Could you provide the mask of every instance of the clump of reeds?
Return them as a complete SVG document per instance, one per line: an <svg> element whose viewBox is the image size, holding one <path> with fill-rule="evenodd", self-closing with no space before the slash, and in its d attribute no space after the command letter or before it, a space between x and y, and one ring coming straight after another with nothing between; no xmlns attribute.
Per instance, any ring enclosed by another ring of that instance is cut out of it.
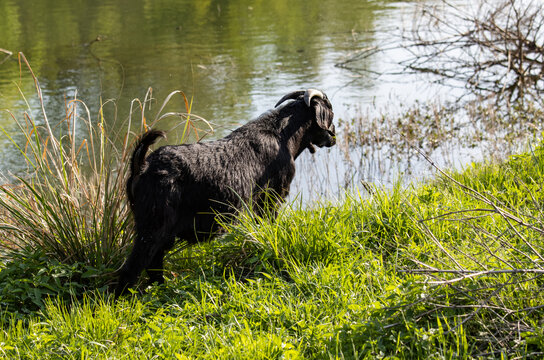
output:
<svg viewBox="0 0 544 360"><path fill-rule="evenodd" d="M34 81L36 93L40 105L41 119L37 120L30 115L30 109L20 118L10 113L18 131L14 134L2 128L4 133L18 150L28 169L25 174L14 176L14 180L0 186L0 211L3 215L0 224L1 239L0 248L4 255L28 251L45 253L48 257L66 264L78 263L100 268L116 269L122 262L133 235L132 222L124 192L128 161L136 134L132 130L138 127L134 118L138 117L140 132L169 117L179 117L184 127L180 141L185 141L193 131L198 137L196 121L202 119L190 114L191 104L182 91L174 91L168 95L151 124L146 119L152 100L152 92L150 88L143 101L136 99L132 101L128 117L118 131L108 130L117 119L105 119L105 106L112 101L101 103L96 122L92 119L90 110L84 102L76 98L66 102L66 112L64 118L55 123L48 118L40 85L26 58L20 52L19 59L21 65L25 65ZM168 102L177 94L182 95L186 112L163 112Z"/></svg>

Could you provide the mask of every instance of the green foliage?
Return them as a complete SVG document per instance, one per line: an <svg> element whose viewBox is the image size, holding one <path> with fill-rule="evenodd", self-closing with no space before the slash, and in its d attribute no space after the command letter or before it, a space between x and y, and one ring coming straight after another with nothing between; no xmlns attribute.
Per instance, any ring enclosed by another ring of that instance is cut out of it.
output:
<svg viewBox="0 0 544 360"><path fill-rule="evenodd" d="M21 319L30 314L36 314L38 310L44 310L46 300L51 298L57 300L62 300L66 303L70 303L74 300L82 297L86 291L95 290L104 291L104 277L111 269L100 269L91 267L82 263L65 264L51 258L40 252L22 251L12 254L8 260L3 264L0 270L0 307L16 319Z"/></svg>
<svg viewBox="0 0 544 360"><path fill-rule="evenodd" d="M55 199L41 199L60 195L41 186L43 178L21 179L21 189L4 188L4 209L10 221L3 226L5 263L0 267L0 303L3 308L0 353L3 357L52 359L63 358L121 358L322 359L427 358L431 359L508 358L540 357L544 351L542 320L544 224L542 191L544 179L544 144L499 164L474 164L461 173L441 173L438 179L409 188L373 189L370 195L350 194L337 203L322 203L306 210L291 204L283 207L276 219L264 210L258 215L250 209L241 213L234 223L224 222L225 234L212 242L180 248L169 256L166 284L135 291L134 296L115 301L96 289L107 283L110 262L98 262L99 266L65 257L59 260L55 246L43 247L39 235L52 237L51 243L73 240L72 236L63 236L64 228L87 237L80 228L88 223L76 219L70 226L63 224L74 215ZM41 212L24 213L30 208ZM33 247L22 246L32 240Z"/></svg>
<svg viewBox="0 0 544 360"><path fill-rule="evenodd" d="M63 301L42 296L46 306L24 318L11 316L5 311L3 329L0 333L0 351L5 357L52 358L133 358L152 357L182 359L197 358L252 359L256 358L319 359L419 358L444 359L538 357L544 350L541 320L544 313L540 299L543 285L539 255L542 248L542 200L540 190L544 175L544 153L540 147L501 164L475 164L462 173L446 174L437 180L409 189L377 190L367 197L355 194L336 204L323 203L306 210L292 206L284 206L275 222L266 214L242 213L236 223L227 225L227 233L215 241L177 250L167 261L169 274L165 285L151 287L139 295L114 301L95 292L80 297L85 283L83 267L67 267L47 261L38 284L49 284ZM13 261L0 271L0 286L16 286L15 278L28 279L37 272L18 270L21 261ZM27 279L18 286L24 294L33 293ZM50 280L66 270L65 281ZM496 271L517 269L527 272L503 273Z"/></svg>

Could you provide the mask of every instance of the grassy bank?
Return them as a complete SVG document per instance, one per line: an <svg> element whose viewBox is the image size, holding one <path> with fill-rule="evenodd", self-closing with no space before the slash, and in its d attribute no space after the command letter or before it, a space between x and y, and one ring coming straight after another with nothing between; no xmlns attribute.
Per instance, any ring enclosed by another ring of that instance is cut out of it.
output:
<svg viewBox="0 0 544 360"><path fill-rule="evenodd" d="M208 358L212 359L443 358L539 358L544 356L543 312L544 218L544 144L500 163L472 165L459 174L438 172L434 180L404 188L398 186L387 190L368 188L361 194L346 194L344 200L302 208L286 205L276 220L255 217L250 211L240 214L237 224L225 224L226 233L213 242L172 252L167 261L168 271L166 285L138 288L133 296L114 301L106 292L132 241L133 230L123 190L133 134L170 116L183 120L182 139L190 133L199 134L189 101L180 91L170 94L154 116L150 114L151 94L142 101L134 100L127 121L104 120L104 103L95 120L80 99L67 100L65 119L48 119L37 78L28 66L42 111L33 117L31 109L20 117L12 113L15 129L1 129L24 160L26 171L0 187L0 357L18 359ZM164 108L173 96L181 95L185 112L165 112ZM21 53L21 63L28 64Z"/></svg>
<svg viewBox="0 0 544 360"><path fill-rule="evenodd" d="M1 288L0 303L4 307L0 337L0 353L7 358L241 358L433 358L537 358L544 355L542 288L543 284L544 202L542 190L544 175L544 148L538 147L500 164L476 164L461 173L439 175L435 180L406 189L372 190L369 196L350 195L337 204L322 204L311 209L285 208L275 222L243 214L238 224L228 226L228 234L214 242L178 251L168 259L169 273L167 284L115 302L99 291L90 291L83 278L93 276L91 267L68 266L31 256L5 264L0 273ZM63 293L63 299L43 296L56 291ZM24 303L23 297L34 292L44 292Z"/></svg>

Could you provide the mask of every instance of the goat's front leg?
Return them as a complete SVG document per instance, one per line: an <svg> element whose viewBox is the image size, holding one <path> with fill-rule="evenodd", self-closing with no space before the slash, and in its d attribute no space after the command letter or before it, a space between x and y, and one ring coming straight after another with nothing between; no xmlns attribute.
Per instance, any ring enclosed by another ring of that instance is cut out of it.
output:
<svg viewBox="0 0 544 360"><path fill-rule="evenodd" d="M156 252L156 253L149 264L145 269L149 277L149 283L152 284L156 281L159 285L164 283L163 268L163 262L165 250L161 249Z"/></svg>

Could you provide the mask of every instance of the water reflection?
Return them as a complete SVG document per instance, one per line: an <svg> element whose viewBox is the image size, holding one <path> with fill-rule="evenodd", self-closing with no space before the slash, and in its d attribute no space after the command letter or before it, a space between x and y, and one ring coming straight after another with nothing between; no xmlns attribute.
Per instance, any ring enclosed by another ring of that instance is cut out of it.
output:
<svg viewBox="0 0 544 360"><path fill-rule="evenodd" d="M109 1L75 3L68 1L43 1L39 2L7 0L0 4L1 14L13 14L0 27L1 46L14 52L23 51L42 81L47 81L47 90L50 96L62 98L69 88L76 86L85 102L96 102L98 97L120 99L120 107L134 97L141 97L149 86L154 87L156 96L160 97L175 89L182 89L195 97L195 111L208 119L220 121L243 121L271 106L286 91L311 84L325 88L343 86L347 75L335 69L332 54L351 48L353 44L352 30L366 31L373 28L375 15L387 17L387 13L377 11L386 7L383 3L360 1L347 1L340 4L334 1L274 2L232 1L133 1L129 3ZM17 64L13 62L0 67L0 85L3 95L17 92L9 89L10 83L18 78ZM12 96L2 105L13 109ZM327 80L335 77L333 84Z"/></svg>
<svg viewBox="0 0 544 360"><path fill-rule="evenodd" d="M61 0L36 2L28 0L5 0L0 2L0 13L4 15L0 27L0 47L25 54L41 82L50 118L63 116L65 96L72 97L77 89L78 97L86 102L95 114L101 99L116 99L121 118L126 117L131 99L143 97L148 87L153 87L156 99L163 99L171 90L180 89L194 97L194 112L224 127L234 127L268 109L287 91L310 86L322 88L330 92L340 89L332 99L339 114L346 103L355 102L366 96L367 89L358 86L344 87L350 81L349 74L333 67L336 60L358 42L373 39L356 39L353 34L373 29L376 18L390 18L395 7L389 8L387 1L315 1L294 2L286 0L270 2L252 1L179 1L175 0L118 2L112 1L76 2ZM20 81L19 65L14 57L0 66L1 107L16 112L25 108L16 84ZM32 96L32 80L23 74L22 91ZM9 127L11 118L3 113L0 123ZM7 157L2 154L2 165Z"/></svg>
<svg viewBox="0 0 544 360"><path fill-rule="evenodd" d="M118 126L127 118L132 98L143 98L150 86L159 104L172 90L180 89L194 99L192 111L214 123L218 130L215 136L220 136L272 107L281 96L294 89L312 87L321 88L328 93L338 118L349 119L362 106L382 101L387 102L393 91L409 97L417 93L412 82L402 85L378 82L335 67L336 63L355 49L363 48L384 34L386 29L397 26L407 7L405 2L347 0L342 2L317 0L299 1L155 0L74 2L66 0L2 0L0 4L0 48L25 53L41 83L49 119L64 118L66 98L79 97L89 106L93 119L98 119L98 109L101 102L114 98L116 106L107 106L106 118L112 128ZM375 159L362 160L355 170L349 169L338 149L328 151L321 149L315 157L304 154L293 193L304 191L306 199L314 194L337 194L338 187L350 186L363 176L368 180L384 183L386 175L389 181L401 170L401 165L385 162L376 166ZM39 122L39 109L31 77L24 70L21 76L17 60L15 56L0 66L0 108L10 110L19 118L29 103ZM0 137L0 171L18 171L18 164L13 147L5 137ZM9 131L15 126L10 114L1 112L0 125ZM385 59L369 58L364 66L379 70ZM171 106L182 107L181 101Z"/></svg>

